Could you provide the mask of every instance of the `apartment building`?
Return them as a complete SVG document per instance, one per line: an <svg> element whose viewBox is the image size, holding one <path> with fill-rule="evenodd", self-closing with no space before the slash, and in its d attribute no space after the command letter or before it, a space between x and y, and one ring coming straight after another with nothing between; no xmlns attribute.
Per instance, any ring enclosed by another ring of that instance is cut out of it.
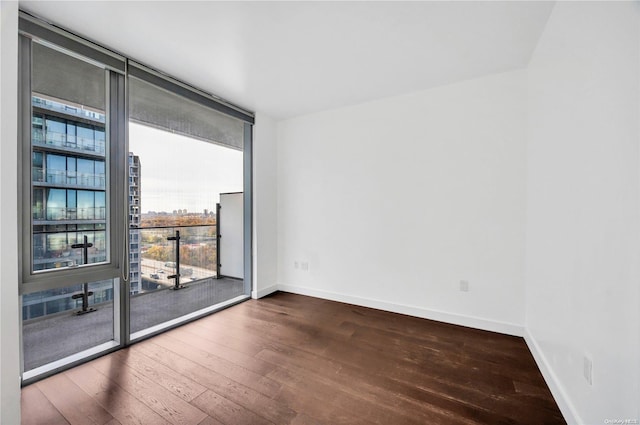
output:
<svg viewBox="0 0 640 425"><path fill-rule="evenodd" d="M129 151L128 158L128 167L129 171L128 180L129 224L131 228L129 231L130 235L129 244L129 265L130 263L129 277L130 293L134 295L140 292L141 288L141 244L140 229L134 229L140 227L141 223L141 167L140 158Z"/></svg>

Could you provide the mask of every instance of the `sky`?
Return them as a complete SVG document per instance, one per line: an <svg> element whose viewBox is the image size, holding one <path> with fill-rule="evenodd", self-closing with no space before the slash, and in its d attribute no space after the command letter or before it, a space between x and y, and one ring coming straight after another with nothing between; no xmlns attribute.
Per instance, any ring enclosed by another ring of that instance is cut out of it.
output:
<svg viewBox="0 0 640 425"><path fill-rule="evenodd" d="M186 209L190 212L201 212L205 209L215 212L215 206L219 199L219 193L243 192L243 152L130 122L129 127L129 151L140 157L141 169L141 211L172 212L179 209Z"/></svg>

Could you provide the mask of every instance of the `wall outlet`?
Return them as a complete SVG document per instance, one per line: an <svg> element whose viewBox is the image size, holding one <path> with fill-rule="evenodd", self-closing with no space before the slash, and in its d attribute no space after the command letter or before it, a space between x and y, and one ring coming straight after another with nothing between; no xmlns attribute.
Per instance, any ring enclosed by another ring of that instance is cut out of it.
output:
<svg viewBox="0 0 640 425"><path fill-rule="evenodd" d="M302 271L308 271L309 269L309 263L305 261L301 263L301 267Z"/></svg>
<svg viewBox="0 0 640 425"><path fill-rule="evenodd" d="M294 269L299 269L299 263L298 261L294 261Z"/></svg>
<svg viewBox="0 0 640 425"><path fill-rule="evenodd" d="M461 280L459 283L459 290L463 292L468 292L469 290L469 282L465 280Z"/></svg>
<svg viewBox="0 0 640 425"><path fill-rule="evenodd" d="M593 372L592 368L593 368L592 360L586 355L585 354L583 361L583 375L585 379L589 385L593 385Z"/></svg>

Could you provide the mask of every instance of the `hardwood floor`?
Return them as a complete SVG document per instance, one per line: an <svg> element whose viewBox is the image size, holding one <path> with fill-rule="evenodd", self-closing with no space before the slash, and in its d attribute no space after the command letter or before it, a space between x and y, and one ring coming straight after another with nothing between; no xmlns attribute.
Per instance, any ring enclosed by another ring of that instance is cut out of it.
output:
<svg viewBox="0 0 640 425"><path fill-rule="evenodd" d="M260 300L252 300L23 388L22 393L22 424L192 424L196 425L327 424L559 424L565 423L523 339L298 295L278 293Z"/></svg>

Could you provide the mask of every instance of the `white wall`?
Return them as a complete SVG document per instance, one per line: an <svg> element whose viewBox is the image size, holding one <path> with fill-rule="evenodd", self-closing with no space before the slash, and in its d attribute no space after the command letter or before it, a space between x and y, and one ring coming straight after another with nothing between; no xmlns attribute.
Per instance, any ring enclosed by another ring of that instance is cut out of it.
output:
<svg viewBox="0 0 640 425"><path fill-rule="evenodd" d="M254 224L253 247L253 283L252 298L258 298L276 290L277 276L277 193L276 166L277 162L276 151L276 125L274 120L262 113L256 113L256 121L254 127L253 154L253 218Z"/></svg>
<svg viewBox="0 0 640 425"><path fill-rule="evenodd" d="M607 419L640 419L639 370L639 261L640 209L638 101L639 62L638 3L581 3L559 2L555 7L529 66L529 135L528 152L526 266L526 316L527 340L569 423L602 424ZM583 358L586 354L593 361L593 386L583 378Z"/></svg>
<svg viewBox="0 0 640 425"><path fill-rule="evenodd" d="M220 237L218 249L218 253L221 276L242 279L244 278L244 224L243 207L244 195L241 191L240 193L220 193L220 216L217 218L220 231Z"/></svg>
<svg viewBox="0 0 640 425"><path fill-rule="evenodd" d="M20 394L19 325L17 237L17 114L17 75L18 3L13 1L1 1L0 6L1 23L0 30L0 49L1 55L0 78L0 197L2 204L0 211L0 424L20 424Z"/></svg>
<svg viewBox="0 0 640 425"><path fill-rule="evenodd" d="M278 124L278 288L286 290L520 335L524 321L524 212L525 192L526 80L524 70L481 78L413 94L291 119ZM459 281L468 280L470 292L459 292Z"/></svg>

